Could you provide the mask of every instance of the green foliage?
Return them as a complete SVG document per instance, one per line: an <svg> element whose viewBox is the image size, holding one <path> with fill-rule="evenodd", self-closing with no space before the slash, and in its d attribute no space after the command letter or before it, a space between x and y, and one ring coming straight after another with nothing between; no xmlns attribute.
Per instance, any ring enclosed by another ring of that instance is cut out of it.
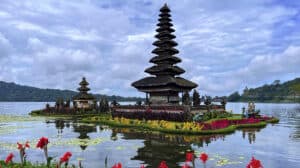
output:
<svg viewBox="0 0 300 168"><path fill-rule="evenodd" d="M200 94L194 89L193 96L192 100L193 98L193 106L199 106L201 102L200 98Z"/></svg>
<svg viewBox="0 0 300 168"><path fill-rule="evenodd" d="M204 104L206 105L210 105L212 103L212 99L211 96L205 96Z"/></svg>
<svg viewBox="0 0 300 168"><path fill-rule="evenodd" d="M190 105L190 96L188 92L187 91L185 92L184 93L182 97L182 101L184 105Z"/></svg>
<svg viewBox="0 0 300 168"><path fill-rule="evenodd" d="M110 103L114 106L116 106L121 105L115 100L114 100Z"/></svg>
<svg viewBox="0 0 300 168"><path fill-rule="evenodd" d="M136 105L139 106L143 105L142 104L142 101L138 100L137 102L136 100Z"/></svg>
<svg viewBox="0 0 300 168"><path fill-rule="evenodd" d="M107 99L106 98L102 98L99 103L99 108L100 112L108 112L109 110L109 103Z"/></svg>
<svg viewBox="0 0 300 168"><path fill-rule="evenodd" d="M296 78L296 79L282 83L280 83L280 80L276 80L270 84L266 84L260 87L256 88L252 88L248 89L247 86L244 90L242 95L239 95L238 92L235 92L228 97L228 101L234 102L237 101L246 101L267 102L300 102L300 78Z"/></svg>
<svg viewBox="0 0 300 168"><path fill-rule="evenodd" d="M70 99L67 99L65 105L66 107L70 107L70 101L71 103Z"/></svg>
<svg viewBox="0 0 300 168"><path fill-rule="evenodd" d="M235 102L236 101L240 101L241 96L240 95L237 91L235 92L230 95L229 95L227 99L229 100L227 101Z"/></svg>
<svg viewBox="0 0 300 168"><path fill-rule="evenodd" d="M202 121L206 121L216 119L225 118L232 117L232 114L227 112L224 112L216 111L215 110L210 112L205 112L203 115Z"/></svg>

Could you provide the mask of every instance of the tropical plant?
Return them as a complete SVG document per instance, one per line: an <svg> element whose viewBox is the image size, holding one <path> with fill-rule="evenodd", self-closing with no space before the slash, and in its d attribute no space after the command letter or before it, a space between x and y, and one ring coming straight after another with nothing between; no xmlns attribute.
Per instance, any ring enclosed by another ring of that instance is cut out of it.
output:
<svg viewBox="0 0 300 168"><path fill-rule="evenodd" d="M200 106L201 101L200 98L200 94L196 91L198 90L194 89L193 96L193 106Z"/></svg>
<svg viewBox="0 0 300 168"><path fill-rule="evenodd" d="M21 164L24 165L26 164L26 156L25 149L30 147L28 140L24 145L19 143L20 142L17 142L18 148L18 149L20 153Z"/></svg>
<svg viewBox="0 0 300 168"><path fill-rule="evenodd" d="M182 103L185 105L190 105L190 96L188 92L186 91L185 91L182 97Z"/></svg>

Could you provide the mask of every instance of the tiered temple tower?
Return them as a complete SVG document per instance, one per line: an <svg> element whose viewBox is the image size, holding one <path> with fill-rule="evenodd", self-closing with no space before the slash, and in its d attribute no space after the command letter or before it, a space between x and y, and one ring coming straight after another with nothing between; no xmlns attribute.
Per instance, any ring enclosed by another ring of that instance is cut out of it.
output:
<svg viewBox="0 0 300 168"><path fill-rule="evenodd" d="M89 92L90 88L88 88L89 83L86 80L84 76L79 84L80 86L77 90L80 92L72 98L74 102L76 107L79 108L92 108L94 104L95 97L93 95L88 93L88 90Z"/></svg>
<svg viewBox="0 0 300 168"><path fill-rule="evenodd" d="M197 84L178 76L186 71L181 68L175 65L181 62L181 59L175 56L179 51L173 47L179 45L173 40L177 37L171 33L176 32L172 27L170 11L169 7L165 4L160 10L158 27L156 30L158 33L154 36L158 39L152 44L157 47L151 52L156 55L150 59L150 63L155 63L152 67L146 69L145 72L153 76L144 78L133 83L131 85L139 90L146 93L146 99L150 94L149 101L152 104L179 104L179 92L188 92L197 86Z"/></svg>

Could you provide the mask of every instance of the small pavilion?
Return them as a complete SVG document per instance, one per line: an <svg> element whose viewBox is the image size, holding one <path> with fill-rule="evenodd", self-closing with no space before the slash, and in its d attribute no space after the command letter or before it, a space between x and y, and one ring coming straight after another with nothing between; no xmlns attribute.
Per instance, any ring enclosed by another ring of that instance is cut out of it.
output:
<svg viewBox="0 0 300 168"><path fill-rule="evenodd" d="M151 76L141 79L132 83L132 86L142 92L146 92L146 98L150 104L156 105L160 104L164 105L171 104L179 104L179 93L188 92L198 85L179 76L185 72L182 68L175 65L181 62L181 59L175 55L179 53L179 51L173 47L179 45L173 40L177 37L171 33L176 32L172 27L170 11L169 7L165 4L160 10L159 19L158 18L159 23L157 24L158 28L156 30L157 34L154 36L158 39L152 44L157 47L151 52L157 55L150 59L150 63L156 64L146 69L145 72L151 75Z"/></svg>
<svg viewBox="0 0 300 168"><path fill-rule="evenodd" d="M85 77L83 77L81 82L79 83L80 87L77 89L79 92L78 94L73 97L73 101L76 108L82 109L86 109L93 108L95 105L95 100L96 100L94 96L93 95L88 93L88 90L89 92L90 88L88 88L89 83L87 82Z"/></svg>

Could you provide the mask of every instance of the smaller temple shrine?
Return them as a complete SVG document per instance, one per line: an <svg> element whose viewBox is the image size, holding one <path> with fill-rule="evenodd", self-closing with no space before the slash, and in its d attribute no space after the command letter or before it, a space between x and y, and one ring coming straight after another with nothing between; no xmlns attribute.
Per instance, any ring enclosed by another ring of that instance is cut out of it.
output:
<svg viewBox="0 0 300 168"><path fill-rule="evenodd" d="M87 82L85 77L83 77L81 82L79 83L80 87L77 89L79 92L78 94L73 97L74 106L75 108L84 109L89 109L94 107L95 106L95 102L96 98L91 94L90 94L87 92L91 89L89 88L88 87L89 83Z"/></svg>

